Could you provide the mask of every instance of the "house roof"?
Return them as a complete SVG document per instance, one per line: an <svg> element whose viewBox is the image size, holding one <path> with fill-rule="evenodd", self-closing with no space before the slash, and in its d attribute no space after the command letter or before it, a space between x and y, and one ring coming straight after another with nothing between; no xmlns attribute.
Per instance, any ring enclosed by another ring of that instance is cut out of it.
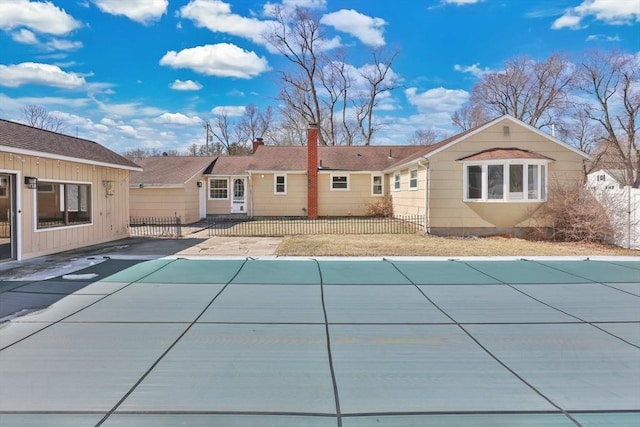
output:
<svg viewBox="0 0 640 427"><path fill-rule="evenodd" d="M626 180L625 177L626 171L622 169L613 169L603 168L589 173L588 175L591 176L604 173L612 179L621 184L625 184Z"/></svg>
<svg viewBox="0 0 640 427"><path fill-rule="evenodd" d="M139 166L135 163L99 144L92 141L45 130L6 120L0 119L0 150L20 154L31 155L98 165L131 170L140 170Z"/></svg>
<svg viewBox="0 0 640 427"><path fill-rule="evenodd" d="M462 132L430 146L426 147L424 152L414 156L404 159L393 165L390 169L397 169L402 166L415 162L421 159L426 159L476 134L481 132L490 127L498 123L506 121L523 127L559 145L568 150L580 155L586 159L589 159L589 155L570 145L565 143L554 137L509 115L504 115Z"/></svg>
<svg viewBox="0 0 640 427"><path fill-rule="evenodd" d="M495 160L518 159L531 159L554 160L546 156L531 151L513 148L494 148L492 149L484 150L474 154L458 159L460 161L472 161Z"/></svg>
<svg viewBox="0 0 640 427"><path fill-rule="evenodd" d="M143 183L146 186L182 186L196 175L200 175L215 160L211 157L179 156L155 156L142 159L138 162L144 169L140 172L132 172L130 176L130 187L136 187Z"/></svg>
<svg viewBox="0 0 640 427"><path fill-rule="evenodd" d="M215 159L204 172L205 175L241 175L246 174L250 163L252 160L252 156L248 155L244 155L242 156L220 156Z"/></svg>
<svg viewBox="0 0 640 427"><path fill-rule="evenodd" d="M360 171L382 171L397 161L410 155L423 152L425 146L318 146L318 165L321 170ZM261 146L254 155L249 165L249 170L256 171L296 171L307 170L307 146Z"/></svg>

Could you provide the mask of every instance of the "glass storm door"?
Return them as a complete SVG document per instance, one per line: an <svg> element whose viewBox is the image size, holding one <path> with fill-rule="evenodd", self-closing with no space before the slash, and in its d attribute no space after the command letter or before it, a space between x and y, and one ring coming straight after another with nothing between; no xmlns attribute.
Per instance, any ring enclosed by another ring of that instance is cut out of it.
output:
<svg viewBox="0 0 640 427"><path fill-rule="evenodd" d="M237 178L233 180L233 191L231 205L231 213L246 213L246 200L245 179L241 178Z"/></svg>
<svg viewBox="0 0 640 427"><path fill-rule="evenodd" d="M15 234L15 204L14 189L15 175L4 174L0 174L0 261L15 259L15 242L16 238Z"/></svg>

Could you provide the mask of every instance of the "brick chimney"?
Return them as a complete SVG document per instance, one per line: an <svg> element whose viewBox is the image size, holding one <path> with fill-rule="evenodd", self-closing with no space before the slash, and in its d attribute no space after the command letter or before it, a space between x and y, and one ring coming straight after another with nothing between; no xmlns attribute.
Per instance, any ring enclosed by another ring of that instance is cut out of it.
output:
<svg viewBox="0 0 640 427"><path fill-rule="evenodd" d="M262 138L256 138L252 143L252 153L255 154L255 153L259 147L264 145L264 142Z"/></svg>
<svg viewBox="0 0 640 427"><path fill-rule="evenodd" d="M307 166L308 186L307 217L314 219L318 217L318 128L316 124L309 124L307 132L307 149L308 159Z"/></svg>

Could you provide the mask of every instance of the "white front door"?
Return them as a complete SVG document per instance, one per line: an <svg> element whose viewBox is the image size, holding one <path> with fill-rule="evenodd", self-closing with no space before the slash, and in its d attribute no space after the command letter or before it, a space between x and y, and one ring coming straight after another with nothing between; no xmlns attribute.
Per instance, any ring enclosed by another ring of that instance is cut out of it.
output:
<svg viewBox="0 0 640 427"><path fill-rule="evenodd" d="M206 182L200 181L198 182L199 198L199 213L200 219L204 219L207 215L206 210L207 199L206 194Z"/></svg>
<svg viewBox="0 0 640 427"><path fill-rule="evenodd" d="M243 178L234 178L232 188L231 209L231 213L246 213L246 180Z"/></svg>

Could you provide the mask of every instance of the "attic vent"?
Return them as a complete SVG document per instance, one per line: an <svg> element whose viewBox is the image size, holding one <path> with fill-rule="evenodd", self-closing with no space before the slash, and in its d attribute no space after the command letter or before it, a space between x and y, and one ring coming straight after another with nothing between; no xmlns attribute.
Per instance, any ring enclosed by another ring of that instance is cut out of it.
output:
<svg viewBox="0 0 640 427"><path fill-rule="evenodd" d="M509 136L510 134L510 127L508 126L503 126L503 136Z"/></svg>

